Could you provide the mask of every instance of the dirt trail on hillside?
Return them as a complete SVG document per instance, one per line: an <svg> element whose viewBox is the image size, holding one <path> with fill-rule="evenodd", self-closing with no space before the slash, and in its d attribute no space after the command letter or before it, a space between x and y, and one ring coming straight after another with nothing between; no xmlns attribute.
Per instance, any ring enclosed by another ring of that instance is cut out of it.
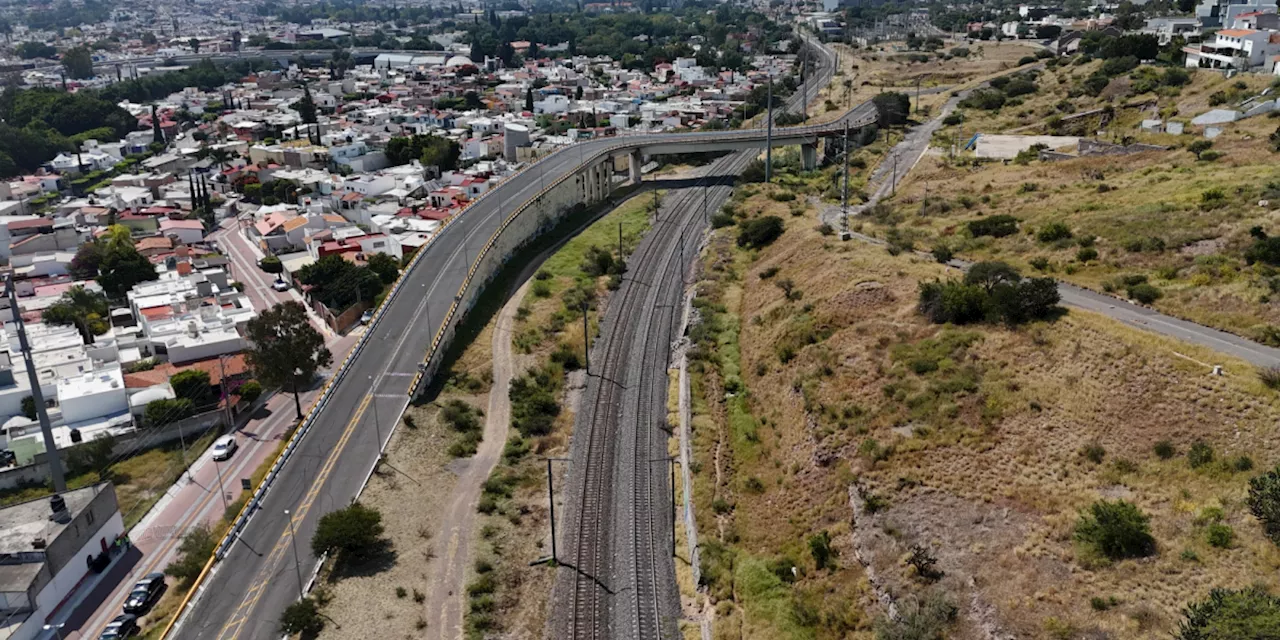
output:
<svg viewBox="0 0 1280 640"><path fill-rule="evenodd" d="M453 498L441 516L435 537L439 558L432 566L424 613L428 625L425 636L430 640L454 640L463 636L463 615L465 604L465 587L473 557L471 543L477 518L477 506L482 487L499 460L506 442L510 418L509 387L513 375L512 330L515 316L529 285L527 281L514 294L498 314L492 340L493 381L486 412L483 439L472 459L454 462L461 465Z"/></svg>

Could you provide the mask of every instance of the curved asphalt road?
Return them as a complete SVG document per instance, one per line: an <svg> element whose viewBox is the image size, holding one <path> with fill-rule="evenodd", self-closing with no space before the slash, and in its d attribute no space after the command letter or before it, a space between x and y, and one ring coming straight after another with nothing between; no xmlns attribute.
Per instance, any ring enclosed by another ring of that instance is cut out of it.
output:
<svg viewBox="0 0 1280 640"><path fill-rule="evenodd" d="M533 197L543 187L606 152L621 153L648 145L678 143L696 151L699 143L734 141L764 144L764 130L651 135L591 140L545 158L486 194L435 237L404 281L398 294L389 301L362 352L352 360L329 400L227 555L217 564L192 601L174 636L201 640L276 637L279 612L300 596L299 580L308 581L317 563L308 546L320 515L347 506L357 494L390 431L407 404L410 385L429 342L462 283L474 255L513 208ZM868 103L855 108L837 120L819 125L774 130L775 139L796 133L817 135L842 131L846 120L860 125L874 119L875 109Z"/></svg>

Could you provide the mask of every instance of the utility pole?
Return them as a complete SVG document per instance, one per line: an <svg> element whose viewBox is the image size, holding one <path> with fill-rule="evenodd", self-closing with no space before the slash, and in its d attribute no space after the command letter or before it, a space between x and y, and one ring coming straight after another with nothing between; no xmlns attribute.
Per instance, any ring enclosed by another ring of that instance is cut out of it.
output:
<svg viewBox="0 0 1280 640"><path fill-rule="evenodd" d="M552 560L558 564L558 556L556 538L554 496L554 490L552 466L552 462L570 462L571 458L549 458L545 459L547 467L547 480L550 518L551 540Z"/></svg>
<svg viewBox="0 0 1280 640"><path fill-rule="evenodd" d="M41 389L39 377L34 362L17 299L16 290L13 285L12 273L8 273L5 279L11 311L15 322L33 399L42 433L50 474L51 484L56 495L67 491L64 473Z"/></svg>
<svg viewBox="0 0 1280 640"><path fill-rule="evenodd" d="M625 259L623 252L623 225L621 220L619 220L618 225L618 256L619 262L623 262Z"/></svg>
<svg viewBox="0 0 1280 640"><path fill-rule="evenodd" d="M380 424L377 407L377 383L374 379L374 375L369 375L368 378L370 382L370 391L372 398L370 403L373 409L375 429L377 436L377 441L380 454L382 450L382 439L380 433Z"/></svg>
<svg viewBox="0 0 1280 640"><path fill-rule="evenodd" d="M801 82L802 94L801 98L802 116L802 121L807 121L807 112L808 84L808 80L806 72L807 68L807 57L802 57L801 62Z"/></svg>
<svg viewBox="0 0 1280 640"><path fill-rule="evenodd" d="M891 185L891 196L896 195L896 179L898 162L898 158L895 153L893 160L893 169Z"/></svg>
<svg viewBox="0 0 1280 640"><path fill-rule="evenodd" d="M916 81L916 96L915 113L919 113L920 99L920 86L921 78L917 76Z"/></svg>
<svg viewBox="0 0 1280 640"><path fill-rule="evenodd" d="M297 550L296 539L297 538L293 520L289 510L283 510L289 521L290 534L293 551L295 558L295 568L298 581L299 593L300 600L305 597L304 585L300 568L300 557Z"/></svg>
<svg viewBox="0 0 1280 640"><path fill-rule="evenodd" d="M583 320L584 340L584 360L586 373L590 376L589 345L589 340L588 306L586 300L582 300L581 307Z"/></svg>
<svg viewBox="0 0 1280 640"><path fill-rule="evenodd" d="M765 181L767 183L771 182L772 170L772 136L773 120L772 113L773 109L772 96L772 68L770 68L768 79L767 104L768 109L767 114L766 152Z"/></svg>

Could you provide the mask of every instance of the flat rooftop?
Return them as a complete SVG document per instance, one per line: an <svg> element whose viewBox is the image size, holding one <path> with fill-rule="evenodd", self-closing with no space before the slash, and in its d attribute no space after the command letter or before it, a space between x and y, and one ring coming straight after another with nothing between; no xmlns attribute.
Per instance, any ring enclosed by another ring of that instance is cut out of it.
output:
<svg viewBox="0 0 1280 640"><path fill-rule="evenodd" d="M0 554L5 555L40 551L33 547L32 541L37 538L42 538L51 543L66 526L51 519L49 496L0 509ZM102 485L95 485L62 493L73 520L85 507L90 504ZM0 573L7 569L20 565L0 565Z"/></svg>

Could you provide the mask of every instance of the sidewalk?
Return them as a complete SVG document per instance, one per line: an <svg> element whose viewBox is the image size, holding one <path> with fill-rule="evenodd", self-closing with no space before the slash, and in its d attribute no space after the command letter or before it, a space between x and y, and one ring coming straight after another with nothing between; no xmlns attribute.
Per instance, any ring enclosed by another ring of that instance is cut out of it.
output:
<svg viewBox="0 0 1280 640"><path fill-rule="evenodd" d="M291 394L277 393L235 435L241 447L228 462L214 463L208 452L192 463L191 470L174 484L146 517L127 534L133 543L131 562L122 570L109 570L93 590L95 596L57 613L49 622L66 624L63 634L78 632L85 637L95 637L110 620L120 613L123 603L134 583L149 572L161 572L176 557L183 533L197 525L215 523L222 518L226 505L234 502L241 494L241 479L247 479L262 463L274 456L287 431L295 421L294 400ZM318 393L319 387L303 396L304 406Z"/></svg>

